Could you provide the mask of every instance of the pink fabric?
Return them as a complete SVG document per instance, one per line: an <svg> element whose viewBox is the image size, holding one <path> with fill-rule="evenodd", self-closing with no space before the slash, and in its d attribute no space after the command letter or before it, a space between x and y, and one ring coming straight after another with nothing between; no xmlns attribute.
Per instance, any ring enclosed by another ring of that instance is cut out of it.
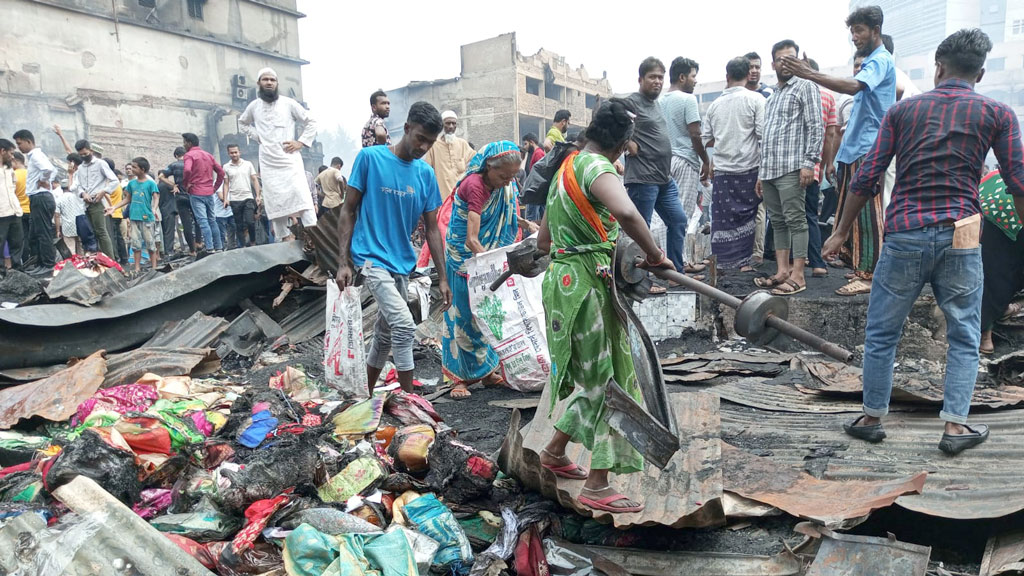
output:
<svg viewBox="0 0 1024 576"><path fill-rule="evenodd" d="M159 394L154 386L141 384L128 384L99 390L93 397L85 401L78 406L76 416L77 422L82 422L96 409L110 410L122 414L129 412L144 412L159 398Z"/></svg>
<svg viewBox="0 0 1024 576"><path fill-rule="evenodd" d="M169 508L172 502L172 491L167 489L146 489L141 492L140 499L132 508L138 515L144 519L150 519L159 515L164 511Z"/></svg>
<svg viewBox="0 0 1024 576"><path fill-rule="evenodd" d="M213 434L214 428L213 424L209 422L204 412L195 411L186 415L193 422L200 433L207 437L211 436Z"/></svg>
<svg viewBox="0 0 1024 576"><path fill-rule="evenodd" d="M247 523L245 527L237 533L232 542L232 550L237 554L246 549L252 547L255 541L266 526L271 516L283 505L288 502L292 489L290 488L275 498L256 501L247 508L245 512Z"/></svg>

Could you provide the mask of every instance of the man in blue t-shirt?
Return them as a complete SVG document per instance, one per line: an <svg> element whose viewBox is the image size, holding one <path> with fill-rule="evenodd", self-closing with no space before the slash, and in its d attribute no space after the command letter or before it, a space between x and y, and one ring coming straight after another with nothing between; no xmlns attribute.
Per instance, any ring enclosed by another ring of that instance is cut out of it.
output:
<svg viewBox="0 0 1024 576"><path fill-rule="evenodd" d="M896 101L896 76L893 56L884 48L882 37L883 11L877 6L864 6L853 11L846 20L859 56L864 58L861 68L854 78L836 78L813 70L805 59L787 58L783 65L786 70L801 78L805 78L835 92L854 96L852 111L836 158L838 166L838 206L836 222L840 220L853 176L876 141L883 116ZM869 294L874 270L880 254L884 219L883 195L877 194L864 208L853 231L852 241L846 245L855 274L850 283L836 291L841 295Z"/></svg>
<svg viewBox="0 0 1024 576"><path fill-rule="evenodd" d="M437 212L442 202L434 170L421 159L435 142L443 127L441 115L433 105L423 101L412 104L405 124L403 137L396 145L364 147L355 158L348 182L347 196L340 217L340 253L337 283L342 290L353 282L354 268L359 269L361 277L378 304L378 314L374 329L374 339L367 358L368 387L371 394L388 357L392 353L400 385L405 392L412 392L414 362L413 355L415 324L406 299L409 275L415 268L417 255L410 239L422 217L431 258L438 270L439 286L445 309L450 306L452 295L445 275L443 248L437 222Z"/></svg>

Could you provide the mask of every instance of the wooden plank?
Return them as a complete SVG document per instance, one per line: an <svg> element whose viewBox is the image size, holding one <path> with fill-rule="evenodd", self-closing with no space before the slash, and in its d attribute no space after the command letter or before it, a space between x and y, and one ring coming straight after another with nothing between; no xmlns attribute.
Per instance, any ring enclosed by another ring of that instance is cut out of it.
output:
<svg viewBox="0 0 1024 576"><path fill-rule="evenodd" d="M517 478L527 487L537 491L582 515L613 523L618 529L639 526L662 525L676 528L717 526L725 523L722 499L722 486L719 403L716 395L698 391L671 394L669 400L676 418L682 446L663 471L648 464L642 473L611 476L612 484L623 494L643 501L646 507L641 513L615 514L591 510L576 501L584 482L560 478L540 466L539 455L554 431L553 425L563 413L565 403L560 403L551 415L546 408L539 409L530 426L523 430L519 430L520 416L517 410L513 413L508 434L499 454L499 462L503 471ZM569 457L583 467L589 468L590 454L580 444L570 444L567 451ZM540 401L540 407L548 407L549 391L546 387Z"/></svg>

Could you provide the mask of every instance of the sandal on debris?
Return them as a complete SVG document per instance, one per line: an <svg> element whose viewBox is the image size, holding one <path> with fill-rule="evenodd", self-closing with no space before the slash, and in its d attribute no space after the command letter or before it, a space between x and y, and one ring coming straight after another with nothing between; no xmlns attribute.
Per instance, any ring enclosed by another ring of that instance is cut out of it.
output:
<svg viewBox="0 0 1024 576"><path fill-rule="evenodd" d="M782 284L786 281L784 280L780 280L772 276L765 276L763 277L755 277L754 280L755 285L761 288L773 288Z"/></svg>
<svg viewBox="0 0 1024 576"><path fill-rule="evenodd" d="M556 475L563 478L575 480L586 480L590 472L571 461L569 464L561 466L554 466L541 463L542 466ZM555 457L545 449L541 452L551 457Z"/></svg>
<svg viewBox="0 0 1024 576"><path fill-rule="evenodd" d="M633 507L617 507L612 505L613 503L631 499L620 493L616 493L605 498L595 499L589 498L581 494L578 499L580 503L592 509L614 513L635 513L643 511L645 507L641 504ZM605 489L597 490L586 489L591 492L600 492L607 489L608 487L603 488Z"/></svg>
<svg viewBox="0 0 1024 576"><path fill-rule="evenodd" d="M788 296L797 294L805 291L807 287L806 284L802 286L791 280L787 280L777 288L771 290L771 294L781 296ZM785 288L787 285L789 288Z"/></svg>

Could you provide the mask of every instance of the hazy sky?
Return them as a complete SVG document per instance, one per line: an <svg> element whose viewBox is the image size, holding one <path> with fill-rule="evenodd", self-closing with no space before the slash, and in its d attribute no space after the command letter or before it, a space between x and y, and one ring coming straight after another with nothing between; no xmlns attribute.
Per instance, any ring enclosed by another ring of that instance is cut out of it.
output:
<svg viewBox="0 0 1024 576"><path fill-rule="evenodd" d="M460 45L515 31L519 52L529 55L542 47L565 57L571 67L584 66L593 78L606 71L615 93L636 90L638 63L652 54L668 64L676 55L692 58L700 64L699 82L725 79L724 66L729 59L753 50L762 55L768 68L772 43L790 37L824 68L847 63L853 51L844 21L848 12L849 0L789 0L785 3L750 0L717 0L636 4L643 10L630 10L630 2L575 2L523 0L512 2L431 2L399 0L377 3L342 0L298 0L298 8L308 16L299 22L301 56L312 63L303 68L304 96L311 110L326 129L340 124L350 135L357 138L370 113L368 97L376 88L395 89L415 80L431 80L456 77L460 72Z"/></svg>

